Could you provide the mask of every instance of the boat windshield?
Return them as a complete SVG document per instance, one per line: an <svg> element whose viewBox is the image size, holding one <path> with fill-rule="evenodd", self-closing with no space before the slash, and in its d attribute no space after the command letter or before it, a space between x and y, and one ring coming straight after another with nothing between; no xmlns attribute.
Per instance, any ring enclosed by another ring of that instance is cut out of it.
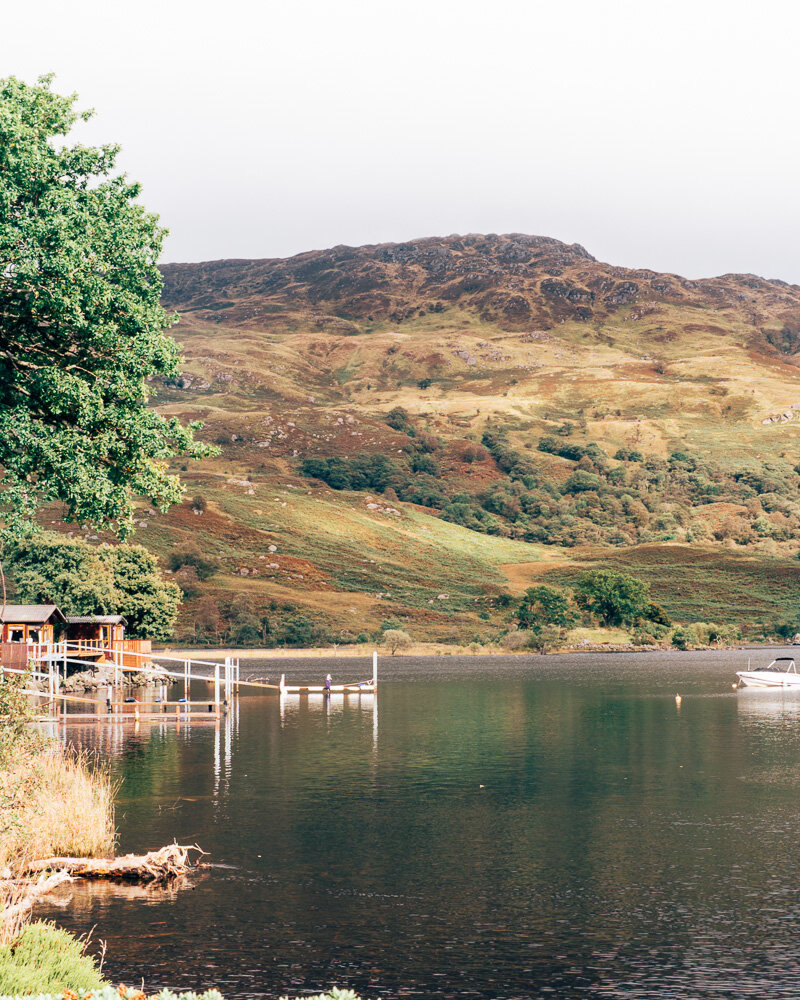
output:
<svg viewBox="0 0 800 1000"><path fill-rule="evenodd" d="M778 658L771 662L767 667L759 668L759 670L766 672L795 673L795 662L793 658Z"/></svg>

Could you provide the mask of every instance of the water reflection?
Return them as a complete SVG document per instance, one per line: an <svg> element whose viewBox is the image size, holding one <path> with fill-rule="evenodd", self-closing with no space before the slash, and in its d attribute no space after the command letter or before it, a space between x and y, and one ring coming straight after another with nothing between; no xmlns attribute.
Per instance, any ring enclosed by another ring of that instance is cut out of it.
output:
<svg viewBox="0 0 800 1000"><path fill-rule="evenodd" d="M85 746L103 745L123 781L120 824L122 850L139 850L177 840L200 843L217 865L185 892L134 898L100 887L70 889L77 906L54 915L83 932L95 923L110 947L106 965L112 978L185 988L217 985L229 997L277 996L341 984L373 996L517 998L549 992L560 997L796 997L800 992L800 948L794 930L800 919L793 860L800 823L796 808L800 755L800 696L732 692L737 656L573 657L477 662L399 661L375 698L244 697L218 727L154 726L112 737L91 726L75 734Z"/></svg>
<svg viewBox="0 0 800 1000"><path fill-rule="evenodd" d="M747 719L778 719L789 716L795 720L800 713L800 691L774 691L743 688L738 692L737 705L740 718Z"/></svg>

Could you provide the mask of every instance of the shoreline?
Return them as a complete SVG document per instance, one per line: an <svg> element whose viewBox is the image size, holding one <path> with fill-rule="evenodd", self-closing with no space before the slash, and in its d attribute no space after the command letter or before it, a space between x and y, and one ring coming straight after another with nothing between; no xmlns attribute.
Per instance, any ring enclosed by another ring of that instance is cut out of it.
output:
<svg viewBox="0 0 800 1000"><path fill-rule="evenodd" d="M702 646L682 650L672 645L653 645L639 646L631 644L599 643L583 643L579 645L568 645L542 653L529 649L507 649L495 646L483 646L476 649L464 646L429 643L417 643L405 650L392 654L380 645L366 644L359 646L294 648L224 647L163 647L152 651L153 656L214 660L220 657L235 656L242 660L255 659L269 659L286 660L316 658L325 659L366 659L371 657L374 650L382 658L472 656L489 657L528 656L548 656L583 653L681 653L753 649L760 650L793 648L791 643L765 642Z"/></svg>

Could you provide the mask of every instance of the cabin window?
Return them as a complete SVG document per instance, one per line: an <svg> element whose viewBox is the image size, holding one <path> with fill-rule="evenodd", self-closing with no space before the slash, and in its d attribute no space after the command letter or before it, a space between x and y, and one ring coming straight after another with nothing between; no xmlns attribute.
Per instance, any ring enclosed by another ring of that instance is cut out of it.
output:
<svg viewBox="0 0 800 1000"><path fill-rule="evenodd" d="M29 632L28 641L34 643L38 643L41 641L40 637L40 633L38 629L30 629Z"/></svg>
<svg viewBox="0 0 800 1000"><path fill-rule="evenodd" d="M11 629L10 642L25 642L24 630L22 629Z"/></svg>

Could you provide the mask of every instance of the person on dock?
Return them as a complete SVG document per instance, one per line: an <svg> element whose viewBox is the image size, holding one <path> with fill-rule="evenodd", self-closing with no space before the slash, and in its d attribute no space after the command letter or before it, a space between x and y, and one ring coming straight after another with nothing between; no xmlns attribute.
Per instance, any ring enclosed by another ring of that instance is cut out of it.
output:
<svg viewBox="0 0 800 1000"><path fill-rule="evenodd" d="M331 692L332 678L329 672L326 677L324 686L326 695L330 695Z"/></svg>

